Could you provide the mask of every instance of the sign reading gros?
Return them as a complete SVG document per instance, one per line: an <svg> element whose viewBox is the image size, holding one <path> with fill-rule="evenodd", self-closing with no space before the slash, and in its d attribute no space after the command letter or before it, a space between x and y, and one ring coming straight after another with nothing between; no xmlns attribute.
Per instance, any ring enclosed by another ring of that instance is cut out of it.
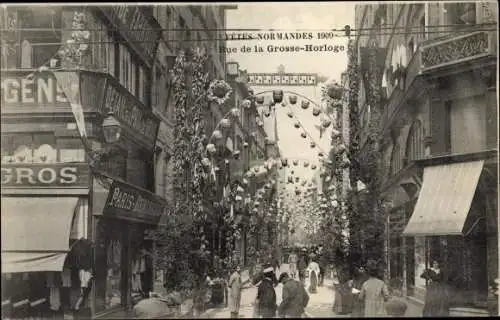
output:
<svg viewBox="0 0 500 320"><path fill-rule="evenodd" d="M77 186L84 187L88 187L88 168L84 165L77 165L55 164L51 165L37 164L3 164L1 170L1 187L73 187Z"/></svg>

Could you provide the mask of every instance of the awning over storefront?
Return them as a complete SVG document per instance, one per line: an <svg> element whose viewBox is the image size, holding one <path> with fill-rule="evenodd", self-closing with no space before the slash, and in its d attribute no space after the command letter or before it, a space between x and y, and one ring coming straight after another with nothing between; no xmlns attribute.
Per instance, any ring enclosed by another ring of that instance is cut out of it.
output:
<svg viewBox="0 0 500 320"><path fill-rule="evenodd" d="M406 236L427 236L450 235L462 235L463 228L469 212L472 200L474 196L484 162L485 161L477 161L457 163L433 166L424 168L423 183L414 211L403 233Z"/></svg>
<svg viewBox="0 0 500 320"><path fill-rule="evenodd" d="M62 271L65 258L69 248L69 241L73 217L79 198L75 197L1 197L1 241L2 273L46 271Z"/></svg>

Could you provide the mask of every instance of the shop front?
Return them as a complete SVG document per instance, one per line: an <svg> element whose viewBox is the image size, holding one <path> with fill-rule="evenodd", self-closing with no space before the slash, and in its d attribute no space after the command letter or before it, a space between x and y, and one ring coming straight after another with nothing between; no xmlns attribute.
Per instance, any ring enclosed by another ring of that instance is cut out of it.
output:
<svg viewBox="0 0 500 320"><path fill-rule="evenodd" d="M116 179L109 183L108 179L104 178L105 184L102 179L95 179L93 198L93 216L95 252L95 289L93 293L93 310L97 317L104 317L132 306L133 302L147 296L153 289L153 263L152 258L153 244L144 237L145 231L156 226L167 209L166 204L163 199L148 191Z"/></svg>
<svg viewBox="0 0 500 320"><path fill-rule="evenodd" d="M87 280L91 266L91 251L88 245L89 229L89 167L85 164L13 164L2 164L1 173L2 194L1 199L2 316L11 318L50 317L56 314L61 314L84 301L77 302L89 285Z"/></svg>
<svg viewBox="0 0 500 320"><path fill-rule="evenodd" d="M423 183L415 207L403 234L413 251L407 254L408 263L406 272L412 275L413 294L418 300L422 300L426 293L427 281L421 277L425 270L431 267L434 262L438 262L444 276L444 282L450 293L451 315L485 314L490 293L489 284L498 277L498 247L497 188L497 174L494 153L482 153L465 157L440 159L439 163L429 163L424 161Z"/></svg>

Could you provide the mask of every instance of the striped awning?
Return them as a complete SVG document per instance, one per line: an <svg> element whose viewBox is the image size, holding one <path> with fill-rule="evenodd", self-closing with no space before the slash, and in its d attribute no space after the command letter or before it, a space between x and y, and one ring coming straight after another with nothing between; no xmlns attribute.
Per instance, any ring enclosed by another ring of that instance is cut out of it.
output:
<svg viewBox="0 0 500 320"><path fill-rule="evenodd" d="M484 163L484 160L440 165L424 168L423 183L414 211L403 233L406 236L427 236L450 235L462 235L463 230L477 186Z"/></svg>

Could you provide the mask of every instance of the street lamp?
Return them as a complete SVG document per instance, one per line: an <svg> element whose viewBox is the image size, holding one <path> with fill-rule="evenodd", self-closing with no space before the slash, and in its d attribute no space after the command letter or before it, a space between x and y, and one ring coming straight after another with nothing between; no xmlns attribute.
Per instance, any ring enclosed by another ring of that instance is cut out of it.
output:
<svg viewBox="0 0 500 320"><path fill-rule="evenodd" d="M108 112L106 117L103 121L102 126L105 142L109 144L117 142L120 138L122 129L120 124L113 115L114 115L113 112Z"/></svg>

